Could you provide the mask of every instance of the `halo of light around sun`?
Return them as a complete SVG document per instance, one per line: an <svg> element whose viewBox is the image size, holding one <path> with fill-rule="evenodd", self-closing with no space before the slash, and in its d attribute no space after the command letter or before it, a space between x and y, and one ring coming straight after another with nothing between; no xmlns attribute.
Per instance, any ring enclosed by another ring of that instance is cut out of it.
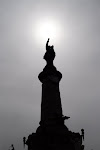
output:
<svg viewBox="0 0 100 150"><path fill-rule="evenodd" d="M35 26L34 32L35 36L36 39L43 42L43 43L47 41L47 40L49 37L51 42L52 40L54 43L58 43L57 42L59 39L61 35L61 28L60 23L57 23L59 22L52 19L51 20L49 19L45 19L37 21L36 25Z"/></svg>

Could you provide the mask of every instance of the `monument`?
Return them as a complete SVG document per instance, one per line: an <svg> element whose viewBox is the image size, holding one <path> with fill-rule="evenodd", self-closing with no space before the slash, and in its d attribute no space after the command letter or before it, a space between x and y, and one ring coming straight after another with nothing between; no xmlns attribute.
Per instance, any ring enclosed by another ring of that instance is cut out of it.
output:
<svg viewBox="0 0 100 150"><path fill-rule="evenodd" d="M59 83L62 77L62 75L56 68L53 63L55 56L54 46L50 46L49 43L49 38L46 43L46 52L43 58L45 59L46 63L46 65L43 70L39 75L38 77L40 81L42 84L42 91L41 110L41 117L40 124L36 131L36 133L33 133L29 135L27 140L23 142L28 146L28 150L72 150L80 150L84 149L84 145L82 145L83 133L83 131L81 136L79 133L75 133L71 131L65 126L64 121L65 119L69 119L71 117L63 116L61 101L59 86Z"/></svg>

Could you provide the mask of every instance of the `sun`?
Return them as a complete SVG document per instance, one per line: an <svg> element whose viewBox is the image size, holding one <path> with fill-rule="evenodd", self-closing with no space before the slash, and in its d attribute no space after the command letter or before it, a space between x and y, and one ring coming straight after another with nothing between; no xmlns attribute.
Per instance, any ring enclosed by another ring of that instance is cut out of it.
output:
<svg viewBox="0 0 100 150"><path fill-rule="evenodd" d="M55 38L57 34L56 27L55 23L54 25L53 22L44 22L46 23L41 23L39 30L39 36L42 38L47 39L48 37L51 38Z"/></svg>
<svg viewBox="0 0 100 150"><path fill-rule="evenodd" d="M57 42L60 36L61 29L60 28L60 24L56 21L52 19L42 19L44 20L40 20L36 23L35 30L35 37L39 40L43 41L43 42L47 40L49 37L51 42L52 41Z"/></svg>

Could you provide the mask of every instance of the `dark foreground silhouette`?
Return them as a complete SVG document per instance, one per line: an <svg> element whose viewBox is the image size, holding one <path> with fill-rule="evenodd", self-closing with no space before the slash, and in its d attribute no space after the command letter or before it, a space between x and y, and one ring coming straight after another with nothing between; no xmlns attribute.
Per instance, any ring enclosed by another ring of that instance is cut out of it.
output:
<svg viewBox="0 0 100 150"><path fill-rule="evenodd" d="M84 149L84 145L82 145L82 143L84 139L84 129L81 129L81 134L72 132L66 127L64 123L65 119L69 119L71 117L65 116L63 116L62 109L60 93L59 88L59 83L62 77L62 75L56 68L53 63L55 56L54 46L50 46L49 43L49 38L46 43L46 52L43 58L46 60L46 65L43 70L39 75L38 77L40 81L42 84L42 91L41 110L41 115L40 126L37 128L36 133L33 133L29 135L27 141L24 136L23 140L23 144L28 146L28 150L82 150Z"/></svg>

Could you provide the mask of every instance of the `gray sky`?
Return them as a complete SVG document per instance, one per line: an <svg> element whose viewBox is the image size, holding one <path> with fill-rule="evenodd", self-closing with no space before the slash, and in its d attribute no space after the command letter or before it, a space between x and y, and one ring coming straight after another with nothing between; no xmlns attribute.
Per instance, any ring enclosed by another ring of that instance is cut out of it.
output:
<svg viewBox="0 0 100 150"><path fill-rule="evenodd" d="M62 72L63 77L60 83L60 88L62 101L63 111L64 115L67 115L71 117L66 123L70 130L76 132L80 132L81 128L85 128L85 150L99 150L100 144L99 140L100 134L100 91L100 44L100 0L35 0L0 0L0 150L7 150L12 142L17 150L22 150L22 140L23 136L27 136L31 133L35 131L38 126L40 118L41 90L41 84L38 79L38 75L42 70L45 65L45 61L42 59L45 52L45 41L41 42L41 40L36 33L35 27L38 20L46 18L50 18L52 20L57 20L60 24L61 30L59 42L54 45L55 46L56 58L54 62L58 70Z"/></svg>

